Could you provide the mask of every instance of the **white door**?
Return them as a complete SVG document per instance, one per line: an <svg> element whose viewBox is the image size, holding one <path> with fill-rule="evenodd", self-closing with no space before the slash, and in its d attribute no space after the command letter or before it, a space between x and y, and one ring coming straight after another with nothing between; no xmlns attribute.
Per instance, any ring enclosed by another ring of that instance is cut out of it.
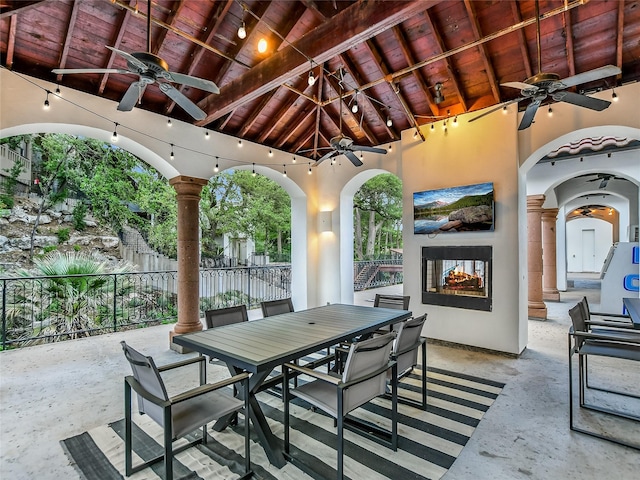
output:
<svg viewBox="0 0 640 480"><path fill-rule="evenodd" d="M583 263L582 272L595 272L595 229L589 229L587 230L582 230L582 265Z"/></svg>

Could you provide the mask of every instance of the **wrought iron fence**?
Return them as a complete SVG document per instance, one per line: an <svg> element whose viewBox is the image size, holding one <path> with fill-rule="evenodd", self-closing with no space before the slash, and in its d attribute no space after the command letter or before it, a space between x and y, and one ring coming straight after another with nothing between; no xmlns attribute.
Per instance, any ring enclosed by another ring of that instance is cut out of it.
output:
<svg viewBox="0 0 640 480"><path fill-rule="evenodd" d="M177 271L158 271L156 272L34 277L0 278L1 295L1 337L3 349L46 343L177 321ZM290 297L291 293L291 265L205 269L200 270L200 308L202 317L206 309L245 304L250 308L259 306L260 301Z"/></svg>
<svg viewBox="0 0 640 480"><path fill-rule="evenodd" d="M354 290L358 291L403 283L403 266L402 257L392 257L390 258L364 261L354 261Z"/></svg>

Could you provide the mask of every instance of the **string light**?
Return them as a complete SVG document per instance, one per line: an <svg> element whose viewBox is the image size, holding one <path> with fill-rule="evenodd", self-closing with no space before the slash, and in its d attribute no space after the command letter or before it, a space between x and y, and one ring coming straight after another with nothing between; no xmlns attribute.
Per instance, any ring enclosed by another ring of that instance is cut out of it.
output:
<svg viewBox="0 0 640 480"><path fill-rule="evenodd" d="M618 100L618 97L616 93L615 94L615 89L613 89L612 97L612 101L615 102L619 101Z"/></svg>
<svg viewBox="0 0 640 480"><path fill-rule="evenodd" d="M507 112L507 106L505 106L507 105L503 106L502 110L503 114L506 114Z"/></svg>
<svg viewBox="0 0 640 480"><path fill-rule="evenodd" d="M446 131L447 129L447 120L446 118L443 122L443 130Z"/></svg>
<svg viewBox="0 0 640 480"><path fill-rule="evenodd" d="M286 165L284 163L283 165L283 177L287 177L286 169Z"/></svg>
<svg viewBox="0 0 640 480"><path fill-rule="evenodd" d="M205 130L205 134L204 135L206 140L209 140L210 136L209 131L207 130Z"/></svg>
<svg viewBox="0 0 640 480"><path fill-rule="evenodd" d="M315 84L316 80L316 79L313 74L313 71L310 71L309 73L308 80L308 84L309 86L313 86Z"/></svg>
<svg viewBox="0 0 640 480"><path fill-rule="evenodd" d="M354 114L358 112L359 108L358 105L357 98L359 91L357 90L355 91L354 100L351 109Z"/></svg>
<svg viewBox="0 0 640 480"><path fill-rule="evenodd" d="M549 106L548 111L548 115L549 117L553 116L553 111L551 106Z"/></svg>
<svg viewBox="0 0 640 480"><path fill-rule="evenodd" d="M416 130L413 135L414 140L416 137L417 139L418 133L418 131Z"/></svg>
<svg viewBox="0 0 640 480"><path fill-rule="evenodd" d="M268 46L267 41L263 38L261 38L258 43L258 52L261 53L265 53L267 49Z"/></svg>
<svg viewBox="0 0 640 480"><path fill-rule="evenodd" d="M454 118L453 122L453 126L456 127L458 126L458 117L457 114Z"/></svg>
<svg viewBox="0 0 640 480"><path fill-rule="evenodd" d="M46 98L43 105L43 109L48 110L50 106L49 99L48 100L50 92L49 90L46 90Z"/></svg>
<svg viewBox="0 0 640 480"><path fill-rule="evenodd" d="M59 97L60 95L61 97L61 92L60 87L59 85L56 86L55 95Z"/></svg>
<svg viewBox="0 0 640 480"><path fill-rule="evenodd" d="M431 123L430 130L433 132L435 129L434 123Z"/></svg>
<svg viewBox="0 0 640 480"><path fill-rule="evenodd" d="M297 160L296 159L295 154L292 159L292 162L295 164Z"/></svg>
<svg viewBox="0 0 640 480"><path fill-rule="evenodd" d="M268 155L270 156L268 157L273 157L273 152L270 148Z"/></svg>
<svg viewBox="0 0 640 480"><path fill-rule="evenodd" d="M168 127L172 127L172 122L171 118L168 118L167 121L167 125Z"/></svg>
<svg viewBox="0 0 640 480"><path fill-rule="evenodd" d="M387 127L391 127L393 124L392 120L390 116L388 116L386 122Z"/></svg>
<svg viewBox="0 0 640 480"><path fill-rule="evenodd" d="M392 147L391 143L388 147L388 151L391 152L392 151Z"/></svg>
<svg viewBox="0 0 640 480"><path fill-rule="evenodd" d="M246 29L245 23L243 20L239 28L238 29L237 34L240 39L245 39L247 34Z"/></svg>
<svg viewBox="0 0 640 480"><path fill-rule="evenodd" d="M252 166L252 176L254 177L256 176L255 167L255 163L253 163Z"/></svg>
<svg viewBox="0 0 640 480"><path fill-rule="evenodd" d="M174 156L174 152L173 148L174 146L171 142L170 146L171 146L170 156L170 160L172 160L173 161L175 157Z"/></svg>
<svg viewBox="0 0 640 480"><path fill-rule="evenodd" d="M117 142L118 140L118 135L117 131L118 123L114 123L114 131L111 138L112 142Z"/></svg>
<svg viewBox="0 0 640 480"><path fill-rule="evenodd" d="M241 148L243 146L242 141L243 140L238 140L238 147Z"/></svg>
<svg viewBox="0 0 640 480"><path fill-rule="evenodd" d="M308 175L312 175L311 161L310 163L309 161L309 164Z"/></svg>
<svg viewBox="0 0 640 480"><path fill-rule="evenodd" d="M216 155L215 159L216 157L216 163L213 171L216 173L219 171L219 167L218 158Z"/></svg>

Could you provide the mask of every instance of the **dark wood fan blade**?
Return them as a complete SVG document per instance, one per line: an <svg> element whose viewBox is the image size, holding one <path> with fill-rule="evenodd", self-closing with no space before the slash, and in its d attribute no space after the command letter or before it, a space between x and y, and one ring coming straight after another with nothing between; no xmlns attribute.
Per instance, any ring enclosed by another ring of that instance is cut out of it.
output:
<svg viewBox="0 0 640 480"><path fill-rule="evenodd" d="M530 103L526 109L523 117L519 126L518 130L523 130L529 127L533 122L536 113L541 103L541 100L535 100Z"/></svg>
<svg viewBox="0 0 640 480"><path fill-rule="evenodd" d="M206 113L183 94L168 83L159 83L160 90L164 93L196 120L202 120L206 118Z"/></svg>
<svg viewBox="0 0 640 480"><path fill-rule="evenodd" d="M612 76L620 74L621 72L620 68L612 65L608 65L598 68L560 80L559 83L563 86L560 88L566 88L577 85L593 81Z"/></svg>
<svg viewBox="0 0 640 480"><path fill-rule="evenodd" d="M146 85L142 82L138 81L131 83L129 87L122 98L116 110L123 111L131 111L138 101L139 98L143 95Z"/></svg>
<svg viewBox="0 0 640 480"><path fill-rule="evenodd" d="M611 102L604 100L572 92L564 91L556 92L552 95L555 100L564 102L597 111L602 111L610 106Z"/></svg>
<svg viewBox="0 0 640 480"><path fill-rule="evenodd" d="M386 154L388 150L381 148L367 146L351 145L352 146L348 148L352 151L360 151L376 153L381 154Z"/></svg>
<svg viewBox="0 0 640 480"><path fill-rule="evenodd" d="M362 161L352 152L350 151L345 151L344 154L353 164L354 166L358 167L363 165Z"/></svg>

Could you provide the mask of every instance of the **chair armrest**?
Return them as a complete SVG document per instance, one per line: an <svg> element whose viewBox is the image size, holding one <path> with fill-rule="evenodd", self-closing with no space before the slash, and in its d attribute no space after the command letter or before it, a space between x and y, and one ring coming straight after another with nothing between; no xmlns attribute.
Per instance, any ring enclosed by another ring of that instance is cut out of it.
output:
<svg viewBox="0 0 640 480"><path fill-rule="evenodd" d="M618 335L616 331L607 332L605 335L601 332L597 333L583 332L571 332L570 330L570 335L581 338L589 340L601 340L610 342L614 342L632 344L636 344L640 345L640 334L637 338L633 338L626 335Z"/></svg>
<svg viewBox="0 0 640 480"><path fill-rule="evenodd" d="M206 357L199 355L200 356L193 357L188 359L173 363L157 367L158 371L162 372L173 369L178 368L196 363L205 361Z"/></svg>
<svg viewBox="0 0 640 480"><path fill-rule="evenodd" d="M285 363L283 367L308 375L312 377L332 384L337 385L341 382L341 378L332 376L328 374L313 370L293 364L289 363Z"/></svg>
<svg viewBox="0 0 640 480"><path fill-rule="evenodd" d="M634 326L631 322L618 321L615 320L611 321L585 321L586 325L590 327L593 326L600 326L627 330L629 329L634 330Z"/></svg>
<svg viewBox="0 0 640 480"><path fill-rule="evenodd" d="M181 402L213 391L221 389L232 384L244 381L249 378L249 373L244 372L218 382L199 386L177 395L170 398L170 402L173 404Z"/></svg>
<svg viewBox="0 0 640 480"><path fill-rule="evenodd" d="M172 403L160 398L154 395L149 392L132 376L126 376L125 379L125 384L127 384L140 396L156 405L160 406L164 408Z"/></svg>
<svg viewBox="0 0 640 480"><path fill-rule="evenodd" d="M630 319L630 316L626 314L607 313L603 312L595 312L591 311L588 313L592 316L601 316L617 318L621 318Z"/></svg>

